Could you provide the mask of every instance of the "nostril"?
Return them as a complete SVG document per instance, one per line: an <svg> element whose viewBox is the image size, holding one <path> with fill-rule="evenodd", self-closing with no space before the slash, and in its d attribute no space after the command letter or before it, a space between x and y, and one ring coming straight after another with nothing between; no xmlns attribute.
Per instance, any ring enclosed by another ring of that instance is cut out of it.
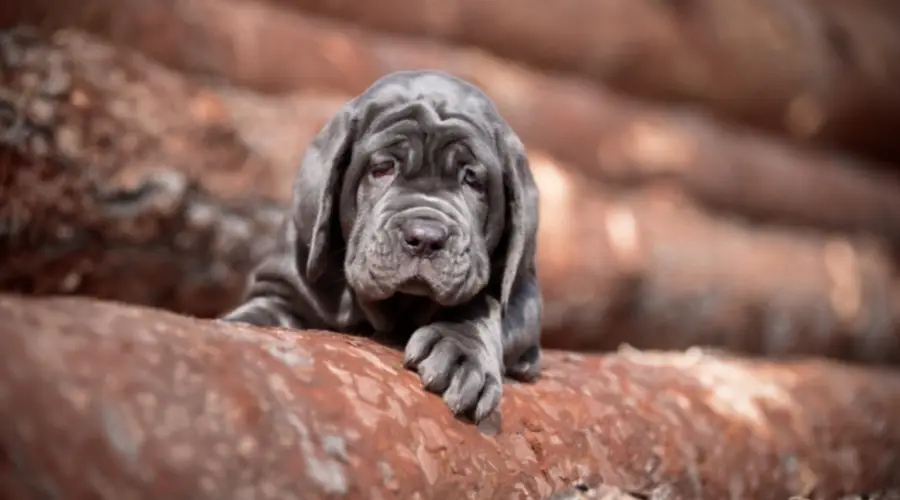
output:
<svg viewBox="0 0 900 500"><path fill-rule="evenodd" d="M437 221L425 220L414 220L405 224L401 229L402 239L406 246L417 253L432 253L442 250L445 246L448 237L448 233L445 227Z"/></svg>
<svg viewBox="0 0 900 500"><path fill-rule="evenodd" d="M414 235L408 234L404 234L404 241L406 245L410 247L417 248L422 246L422 240Z"/></svg>

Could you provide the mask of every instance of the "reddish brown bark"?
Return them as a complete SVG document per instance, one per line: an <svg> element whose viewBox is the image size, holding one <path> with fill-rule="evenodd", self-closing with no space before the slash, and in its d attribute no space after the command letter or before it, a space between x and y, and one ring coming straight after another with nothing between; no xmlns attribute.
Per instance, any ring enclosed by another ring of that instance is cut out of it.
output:
<svg viewBox="0 0 900 500"><path fill-rule="evenodd" d="M195 72L224 76L234 83L261 89L325 89L352 94L360 91L381 75L400 68L439 67L471 80L484 87L527 143L604 180L619 183L660 180L678 182L694 196L718 209L731 210L745 216L856 231L861 229L889 233L892 240L900 243L900 181L895 174L873 174L874 166L836 155L799 151L781 142L724 127L696 112L668 110L634 102L571 79L548 77L475 51L426 42L416 44L282 11L263 4L198 0L185 5L169 2L127 3L114 9L97 0L95 7L109 17L82 23L177 67ZM291 64L297 47L307 47L301 64ZM79 16L72 16L62 24L78 24ZM268 47L264 54L257 47Z"/></svg>
<svg viewBox="0 0 900 500"><path fill-rule="evenodd" d="M0 9L0 22L29 21L50 27L85 26L135 46L180 67L215 73L227 72L269 88L294 88L297 79L338 87L407 62L405 53L430 44L427 40L397 38L397 34L411 32L472 45L551 69L570 70L639 96L700 104L720 115L781 132L814 144L836 146L898 160L900 152L892 130L900 126L900 94L896 94L900 41L895 25L900 21L900 10L892 0L792 2L788 8L776 1L730 0L701 0L678 6L646 0L593 1L566 0L548 10L542 2L505 0L428 2L385 0L375 2L280 0L268 2L325 13L388 29L393 35L376 35L349 24L293 15L260 2L164 1L154 2L94 0L74 5L58 0L15 2ZM429 65L439 65L450 49L442 45Z"/></svg>
<svg viewBox="0 0 900 500"><path fill-rule="evenodd" d="M162 170L172 170L203 177L204 185L218 193L266 196L289 193L280 183L285 175L257 154L237 132L227 109L217 95L135 52L123 51L77 32L65 31L42 37L28 28L0 32L0 78L5 92L0 98L7 109L6 126L12 130L4 139L7 144L27 149L27 154L36 158L62 158L75 164L89 164L101 174L123 185L136 184L141 176Z"/></svg>
<svg viewBox="0 0 900 500"><path fill-rule="evenodd" d="M577 72L625 92L651 98L699 103L722 115L769 128L806 140L900 157L892 130L900 126L900 95L894 90L900 83L900 37L895 27L900 23L900 8L891 0L846 1L825 0L784 3L776 0L698 0L678 3L643 0L561 0L548 9L542 0L449 0L445 2L423 2L415 0L381 0L377 2L298 0L271 0L275 3L349 20L389 32L425 36L476 46L547 69Z"/></svg>
<svg viewBox="0 0 900 500"><path fill-rule="evenodd" d="M254 237L275 232L284 211L264 195L278 196L284 175L253 151L238 137L219 98L148 62L136 54L119 55L113 49L75 34L59 33L54 39L58 46L20 31L2 34L0 67L5 92L0 101L4 112L0 120L4 132L0 149L0 279L3 289L34 293L84 293L99 297L168 307L213 316L238 297L247 269L271 248L272 239Z"/></svg>
<svg viewBox="0 0 900 500"><path fill-rule="evenodd" d="M678 348L700 344L722 345L736 350L770 354L815 353L844 358L900 361L900 298L895 265L882 244L840 233L820 234L787 227L751 225L703 211L677 191L647 187L624 193L606 189L533 153L532 164L541 190L542 214L538 240L539 272L545 300L545 345L576 349L612 349L622 341L644 348Z"/></svg>
<svg viewBox="0 0 900 500"><path fill-rule="evenodd" d="M5 39L5 45L28 55L26 70L8 71L6 104L17 127L3 145L0 216L5 232L0 251L0 288L38 294L73 293L156 306L199 316L215 316L235 303L251 265L270 248L302 148L344 98L307 95L265 97L241 90L200 86L78 34L61 32L49 43L20 34ZM740 223L702 208L677 185L638 184L630 190L593 182L533 148L530 156L543 199L538 262L546 303L545 344L580 349L614 349L622 340L641 347L681 347L701 343L772 355L814 353L871 361L900 360L899 309L895 264L889 259L890 230L876 230L883 186L857 182L861 208L832 211L850 231L829 233L820 226L804 232L796 228ZM70 82L54 94L33 82ZM652 170L655 156L644 155L637 164ZM758 165L779 159L763 148ZM105 75L140 75L126 83ZM813 219L822 213L797 202ZM853 235L870 228L871 239ZM211 143L200 140L214 134L221 139ZM714 153L706 159L714 171ZM35 81L29 74L50 75ZM827 191L828 179L816 189Z"/></svg>
<svg viewBox="0 0 900 500"><path fill-rule="evenodd" d="M40 490L65 492L68 499L105 498L128 499L317 498L545 498L578 482L599 482L651 498L787 498L793 494L824 498L887 487L900 481L900 375L821 362L753 363L711 354L625 351L600 357L548 352L543 378L536 384L506 384L500 415L479 428L453 418L439 398L424 391L415 375L402 369L400 353L363 340L314 331L264 330L179 317L169 313L79 299L29 299L3 295L0 300L0 447L11 460L0 463L4 499L34 499Z"/></svg>
<svg viewBox="0 0 900 500"><path fill-rule="evenodd" d="M95 181L97 172L53 161L35 163L6 148L0 150L0 176L3 180L0 208L0 289L35 294L81 294L114 300L155 305L203 316L217 315L239 298L248 269L272 248L272 237L283 215L282 207L260 200L227 201L210 196L206 191L190 185L190 179L176 171L148 174L130 188Z"/></svg>
<svg viewBox="0 0 900 500"><path fill-rule="evenodd" d="M543 217L539 237L539 270L545 297L545 345L583 349L614 349L622 340L634 345L678 348L701 343L772 355L814 353L872 361L896 361L900 356L895 269L878 246L842 237L801 236L788 231L744 228L699 212L686 201L648 190L626 195L604 192L536 155L534 171L542 186ZM74 293L158 306L200 316L216 315L235 303L252 264L270 248L282 207L251 200L227 201L187 185L187 178L176 171L149 177L131 189L96 183L91 168L69 168L53 163L30 164L17 157L7 155L6 172L16 171L4 202L8 232L1 255L0 288L35 293Z"/></svg>

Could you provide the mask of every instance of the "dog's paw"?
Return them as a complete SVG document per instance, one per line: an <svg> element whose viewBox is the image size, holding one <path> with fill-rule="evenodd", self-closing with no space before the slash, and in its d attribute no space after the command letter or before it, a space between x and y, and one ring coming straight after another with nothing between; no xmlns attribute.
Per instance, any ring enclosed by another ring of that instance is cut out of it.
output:
<svg viewBox="0 0 900 500"><path fill-rule="evenodd" d="M541 369L541 361L542 355L540 345L535 345L526 350L512 365L507 368L506 373L512 379L522 382L532 382L536 380L540 377Z"/></svg>
<svg viewBox="0 0 900 500"><path fill-rule="evenodd" d="M242 304L228 313L218 318L217 321L228 323L238 323L261 327L279 327L301 329L302 324L290 311L283 301L264 297L256 297Z"/></svg>
<svg viewBox="0 0 900 500"><path fill-rule="evenodd" d="M476 340L475 334L460 335L457 325L447 326L438 323L419 328L411 337L405 349L404 365L409 369L417 371L426 389L442 396L450 410L455 414L469 417L477 424L493 413L499 405L503 391L501 371L501 363L486 345Z"/></svg>

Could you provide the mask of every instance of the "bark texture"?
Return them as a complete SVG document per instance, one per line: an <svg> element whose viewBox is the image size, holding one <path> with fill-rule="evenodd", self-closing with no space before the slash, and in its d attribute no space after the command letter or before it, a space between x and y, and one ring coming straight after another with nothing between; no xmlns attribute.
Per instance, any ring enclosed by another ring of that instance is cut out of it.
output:
<svg viewBox="0 0 900 500"><path fill-rule="evenodd" d="M187 69L216 73L226 72L268 88L295 88L298 80L323 83L338 88L400 65L417 64L408 58L428 46L430 66L448 58L447 42L471 46L554 72L563 71L593 80L592 87L607 86L640 97L699 105L722 117L760 127L815 145L842 148L891 160L900 160L900 149L892 131L900 126L900 96L895 90L900 83L900 8L891 0L803 0L785 4L776 0L703 0L676 3L647 0L562 0L549 9L539 0L449 0L445 1L383 0L376 2L297 0L253 1L167 0L158 2L94 0L76 5L59 0L42 0L34 2L11 2L0 9L0 22L28 21L52 28L86 27ZM311 16L306 11L344 19L332 21Z"/></svg>
<svg viewBox="0 0 900 500"><path fill-rule="evenodd" d="M0 38L6 87L3 148L0 259L0 289L37 294L70 293L154 306L203 317L215 316L235 304L251 266L270 248L296 170L296 161L308 141L346 98L347 94L263 96L245 90L196 84L126 51L117 50L78 32L59 32L49 40L19 30ZM895 262L890 258L895 226L883 208L895 201L892 188L850 168L836 181L827 208L834 208L841 192L857 193L853 204L827 214L796 202L795 219L817 222L804 228L747 222L710 211L711 206L683 183L655 183L639 178L627 186L604 183L533 148L530 156L542 198L538 259L546 307L544 344L575 349L614 349L623 341L638 347L679 348L700 344L771 355L818 354L876 362L900 361L900 311ZM779 160L787 173L805 168L767 148L732 152L761 169ZM698 169L716 173L716 153L730 151L710 138ZM798 184L778 197L791 204L809 188ZM654 153L636 159L637 170L654 170ZM826 193L831 179L811 176L807 182ZM628 147L629 139L621 138L612 148Z"/></svg>
<svg viewBox="0 0 900 500"><path fill-rule="evenodd" d="M351 0L272 0L277 4L335 17L396 34L414 35L481 47L499 55L550 70L577 73L627 93L660 100L698 103L722 116L757 125L821 145L835 145L900 158L892 130L900 125L900 95L894 90L900 82L900 7L891 0L844 1L840 0L809 0L786 3L775 0L697 0L689 2L659 2L651 0L562 0L549 9L542 0L451 0L444 2L392 0L364 3Z"/></svg>
<svg viewBox="0 0 900 500"><path fill-rule="evenodd" d="M237 298L246 270L270 248L271 238L254 238L274 232L282 217L282 208L260 195L275 190L275 182L265 182L278 172L241 142L229 124L214 116L215 101L178 77L127 53L123 60L112 48L62 33L56 39L68 47L65 53L23 31L0 34L0 74L4 77L0 108L0 278L2 288L31 293L79 293L182 310L187 303L194 314L212 315ZM196 182L202 175L204 188Z"/></svg>
<svg viewBox="0 0 900 500"><path fill-rule="evenodd" d="M325 90L350 96L363 90L375 79L393 70L408 68L441 68L477 83L494 99L504 116L528 144L607 183L627 185L639 182L673 183L713 209L759 220L773 220L847 231L875 231L888 235L893 245L900 245L900 179L896 172L881 172L881 166L837 154L797 149L787 142L755 134L744 129L724 126L696 110L659 107L620 97L606 90L570 78L551 76L523 68L475 49L453 47L424 39L415 43L282 10L263 3L203 0L124 3L115 9L97 0L96 8L106 16L82 24L182 70L225 78L231 83L264 90ZM73 26L83 17L73 16L60 23ZM302 62L297 59L297 47L305 47Z"/></svg>
<svg viewBox="0 0 900 500"><path fill-rule="evenodd" d="M533 166L541 191L542 214L539 229L538 266L545 302L545 345L575 349L611 349L623 341L639 347L682 348L691 345L719 345L742 351L776 355L810 353L872 361L900 361L900 306L896 263L878 241L840 233L824 233L781 226L755 225L708 213L678 191L647 187L623 192L602 187L547 159L532 154Z"/></svg>
<svg viewBox="0 0 900 500"><path fill-rule="evenodd" d="M544 377L535 384L507 384L500 414L479 427L452 418L439 398L423 391L415 375L402 369L400 353L361 339L312 331L265 330L181 317L170 313L79 298L31 298L0 296L0 450L0 492L9 500L65 495L67 499L378 498L545 498L580 483L603 484L646 499L786 498L793 494L819 499L886 488L900 482L900 375L824 362L769 364L692 351L678 354L627 350L603 357L548 352Z"/></svg>
<svg viewBox="0 0 900 500"><path fill-rule="evenodd" d="M194 177L203 176L204 185L217 192L252 196L286 192L279 183L287 173L281 173L245 143L235 128L227 109L216 94L134 51L122 51L95 38L69 30L43 36L27 27L0 31L0 71L8 133L3 136L5 144L26 148L29 155L39 158L61 158L76 164L90 164L98 170L97 174L124 184L135 183L143 175L165 169L181 171Z"/></svg>

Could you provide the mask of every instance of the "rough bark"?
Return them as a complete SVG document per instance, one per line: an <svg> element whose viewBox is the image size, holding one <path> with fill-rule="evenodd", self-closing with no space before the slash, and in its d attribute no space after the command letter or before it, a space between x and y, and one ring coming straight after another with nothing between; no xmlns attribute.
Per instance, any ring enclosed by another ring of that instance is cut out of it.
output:
<svg viewBox="0 0 900 500"><path fill-rule="evenodd" d="M188 3L172 1L125 3L121 8L104 10L109 24L94 31L109 33L114 25L131 28L110 35L178 68L226 77L230 82L259 89L325 89L353 94L391 70L414 67L438 67L481 84L529 147L540 149L607 182L622 184L638 182L675 182L710 207L761 220L775 220L841 230L887 233L894 244L900 245L900 181L896 173L879 173L874 165L838 155L796 149L784 142L724 126L696 111L661 108L635 102L571 79L542 75L474 50L454 48L426 41L415 44L285 12L264 4L199 0ZM306 47L302 63L290 64L298 47ZM152 38L140 25L154 18ZM257 48L268 47L265 55Z"/></svg>
<svg viewBox="0 0 900 500"><path fill-rule="evenodd" d="M900 159L900 147L891 131L900 126L900 96L896 94L900 41L895 25L900 19L900 10L892 0L792 2L789 8L774 0L702 0L678 6L646 0L566 0L549 11L543 3L505 0L428 2L385 0L379 2L283 0L273 2L352 19L394 32L385 36L359 30L353 25L290 14L282 8L267 8L264 2L228 2L168 0L156 2L93 0L75 5L57 0L14 2L0 8L0 22L32 21L53 28L81 25L137 47L180 67L215 73L228 72L271 89L295 86L297 79L339 87L346 80L353 85L397 64L409 64L407 53L429 41L397 38L398 33L414 33L469 44L553 70L570 70L639 96L699 104L723 116L782 132L812 144L837 146L895 160ZM428 63L439 65L450 49L439 44L436 57Z"/></svg>
<svg viewBox="0 0 900 500"><path fill-rule="evenodd" d="M271 248L271 238L255 238L276 231L284 209L262 195L277 195L284 176L246 146L222 114L218 98L186 83L184 79L130 53L122 57L110 48L72 34L60 33L54 38L66 51L20 31L1 36L3 94L0 98L0 201L0 282L4 289L33 293L77 293L185 310L202 315L214 315L236 300L248 268ZM196 184L202 176L203 189Z"/></svg>
<svg viewBox="0 0 900 500"><path fill-rule="evenodd" d="M293 178L295 162L307 141L343 99L340 95L323 98L309 95L266 97L235 89L198 87L172 77L163 99L154 97L155 84L169 74L138 58L129 59L74 33L58 33L50 46L23 35L8 36L32 64L31 71L10 72L5 102L10 110L2 167L3 191L0 218L5 227L0 253L0 288L38 294L73 293L150 305L208 318L232 306L253 263L269 249ZM850 219L846 233L741 223L709 213L678 188L647 185L630 189L616 188L589 180L537 150L531 150L532 165L543 197L538 263L546 301L545 344L576 349L614 349L622 340L641 347L679 348L700 343L772 355L814 353L871 361L900 360L900 302L885 232L859 237L866 224ZM179 149L168 143L180 136L204 137L211 128L228 131L229 141L214 145L192 142ZM227 148L242 153L252 150L254 160L222 165L211 160ZM93 81L122 72L143 75L127 86ZM53 97L27 82L73 82ZM176 109L217 109L212 124L189 113L177 114ZM109 141L95 130L119 130L123 141ZM205 106L189 106L193 94L201 95ZM137 155L127 144L152 144ZM29 74L53 74L52 78L28 79ZM54 69L54 61L66 61L65 70ZM53 113L35 112L41 102ZM132 101L141 103L127 108L115 104ZM267 193L276 204L260 198ZM84 99L92 106L75 106Z"/></svg>
<svg viewBox="0 0 900 500"><path fill-rule="evenodd" d="M36 163L8 149L0 147L0 177L3 181L0 208L0 289L35 294L83 294L101 298L159 306L203 316L216 315L239 298L248 269L273 247L271 236L282 219L282 207L260 200L229 201L211 196L179 171L163 171L145 176L132 187L121 187L96 180L101 176L83 166L51 161Z"/></svg>
<svg viewBox="0 0 900 500"><path fill-rule="evenodd" d="M813 353L870 361L897 361L900 357L895 269L878 245L839 236L803 235L784 230L742 227L699 211L686 200L650 190L621 194L606 192L536 155L534 169L542 189L543 218L539 235L539 270L545 298L545 345L581 349L612 349L624 341L640 347L683 347L700 343L774 355ZM167 172L148 177L134 188L118 188L99 183L89 165L33 164L8 154L6 172L15 172L7 191L0 288L38 294L71 293L152 305L200 316L214 316L234 304L253 263L270 248L282 207L250 200L227 201L190 186L181 172Z"/></svg>
<svg viewBox="0 0 900 500"><path fill-rule="evenodd" d="M0 32L0 74L3 93L0 97L4 110L4 143L27 148L28 154L36 158L63 158L76 164L89 164L102 175L122 184L136 183L141 176L165 168L203 177L203 184L217 193L284 197L290 191L280 183L286 175L252 149L235 129L227 108L217 95L135 52L123 51L77 32L63 31L43 37L27 27Z"/></svg>
<svg viewBox="0 0 900 500"><path fill-rule="evenodd" d="M66 499L249 498L546 498L579 482L602 483L648 499L786 498L794 494L821 499L889 487L900 481L900 375L824 362L761 363L698 352L674 353L627 351L600 357L548 352L543 378L535 384L507 384L500 414L479 428L451 417L441 399L422 390L415 375L402 369L400 353L359 339L312 331L264 330L180 317L165 312L74 298L41 299L0 296L0 446L7 459L0 463L4 499L23 500L66 491Z"/></svg>
<svg viewBox="0 0 900 500"><path fill-rule="evenodd" d="M383 0L369 3L350 0L271 0L278 4L344 19L389 32L422 36L482 47L500 55L537 65L548 70L576 72L625 92L656 99L693 102L715 110L719 115L770 128L804 140L900 157L892 130L900 126L900 95L894 90L900 83L900 38L895 27L900 23L900 9L893 0L849 2L841 0L798 1L787 5L777 0L700 0L678 3L643 0L562 0L549 9L542 0L450 0L443 2L423 2L415 0Z"/></svg>
<svg viewBox="0 0 900 500"><path fill-rule="evenodd" d="M532 154L533 168L541 190L541 216L538 246L538 268L545 300L544 345L576 349L610 349L622 342L645 348L681 348L692 345L718 345L741 351L779 355L809 353L872 361L900 361L900 307L896 265L882 244L842 233L825 234L788 227L752 225L703 211L677 191L650 187L623 192L607 190L541 156Z"/></svg>

